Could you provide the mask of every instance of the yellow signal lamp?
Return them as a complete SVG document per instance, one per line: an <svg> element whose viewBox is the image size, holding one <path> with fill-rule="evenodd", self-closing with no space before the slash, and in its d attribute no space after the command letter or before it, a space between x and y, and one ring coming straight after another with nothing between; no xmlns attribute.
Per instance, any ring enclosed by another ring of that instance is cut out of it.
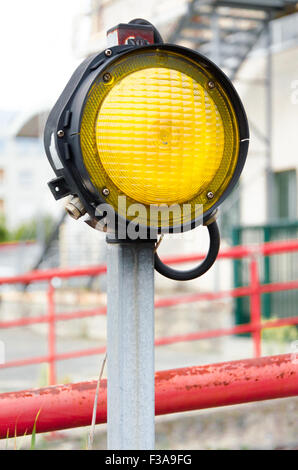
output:
<svg viewBox="0 0 298 470"><path fill-rule="evenodd" d="M208 59L195 51L175 45L158 43L144 45L128 44L112 47L87 59L78 67L50 114L45 131L45 147L48 158L56 175L55 179L49 182L49 186L56 199L72 194L80 204L72 203L75 208L72 215L76 218L87 212L94 226L104 218L109 229L110 217L99 208L104 204L112 209L117 221L117 227L136 223L141 227L157 233L189 230L208 220L237 183L244 165L248 148L249 134L246 116L240 99L231 82L217 66ZM169 206L180 210L169 211L169 218L163 218L163 213ZM136 222L135 205L141 205ZM121 204L125 197L125 207Z"/></svg>

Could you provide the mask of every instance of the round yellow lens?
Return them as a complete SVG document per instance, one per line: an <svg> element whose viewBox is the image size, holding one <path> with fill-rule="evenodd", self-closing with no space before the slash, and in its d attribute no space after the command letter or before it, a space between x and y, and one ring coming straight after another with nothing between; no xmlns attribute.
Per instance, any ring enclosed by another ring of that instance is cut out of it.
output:
<svg viewBox="0 0 298 470"><path fill-rule="evenodd" d="M215 80L210 69L180 53L157 48L140 51L136 49L119 58L98 74L87 94L82 113L80 131L80 142L83 162L87 173L86 181L90 180L94 187L116 211L119 215L127 220L134 220L130 209L136 203L142 203L139 224L161 228L177 227L199 218L216 204L230 183L237 164L239 149L239 132L237 118L232 104L220 82ZM152 221L151 208L162 211L175 205L182 209L170 215L170 220L164 221L159 216ZM122 196L126 196L126 206L122 206ZM215 84L210 87L210 80Z"/></svg>
<svg viewBox="0 0 298 470"><path fill-rule="evenodd" d="M96 122L96 140L98 155L105 170L113 182L123 193L144 204L164 204L182 203L191 199L200 192L206 191L219 167L223 157L224 143L224 130L222 120L216 105L206 90L191 77L177 70L160 67L154 67L134 72L126 76L115 85L106 96L99 110Z"/></svg>

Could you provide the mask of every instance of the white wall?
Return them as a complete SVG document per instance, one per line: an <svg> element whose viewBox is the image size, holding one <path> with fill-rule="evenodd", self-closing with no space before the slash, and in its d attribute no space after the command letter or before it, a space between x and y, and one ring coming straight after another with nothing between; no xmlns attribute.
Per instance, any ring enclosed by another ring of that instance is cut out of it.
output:
<svg viewBox="0 0 298 470"><path fill-rule="evenodd" d="M273 56L272 107L273 111L272 120L272 171L279 171L293 169L298 170L298 150L297 145L298 123L298 98L295 104L293 86L298 79L298 44L285 50L273 50ZM251 139L247 162L242 177L241 224L253 224L264 223L266 218L265 195L265 176L264 171L266 163L266 156L265 145L251 127ZM250 85L245 85L240 81L259 80L265 77L265 54L260 52L253 55L247 62L241 71L237 87L243 101L249 119L266 137L265 102L265 87L254 82ZM298 91L298 81L295 87Z"/></svg>
<svg viewBox="0 0 298 470"><path fill-rule="evenodd" d="M51 214L55 217L60 217L61 205L55 201L46 183L54 176L44 151L42 141L34 138L20 138L6 138L0 156L0 166L4 171L4 175L3 180L0 184L0 196L4 201L4 213L8 227L12 228L41 214Z"/></svg>

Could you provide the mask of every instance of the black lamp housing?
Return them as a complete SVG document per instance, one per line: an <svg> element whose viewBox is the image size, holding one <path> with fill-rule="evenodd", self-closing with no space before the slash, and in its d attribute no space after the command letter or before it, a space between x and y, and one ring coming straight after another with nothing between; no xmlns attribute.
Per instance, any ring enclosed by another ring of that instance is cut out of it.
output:
<svg viewBox="0 0 298 470"><path fill-rule="evenodd" d="M89 90L98 78L104 79L105 74L109 72L109 67L120 59L137 51L141 54L149 49L155 51L164 51L177 52L210 72L216 81L221 84L233 106L237 117L239 132L239 155L234 173L226 189L216 202L203 215L203 224L209 219L216 209L231 192L239 178L245 162L249 143L249 133L246 115L240 99L230 80L214 63L202 55L188 48L170 44L163 44L161 38L154 26L154 40L158 43L139 46L134 44L128 45L113 46L106 50L88 57L75 71L49 115L45 128L44 139L45 150L49 161L56 175L55 179L51 180L48 184L55 199L59 199L69 195L77 196L84 210L88 213L91 220L100 221L104 216L95 211L99 204L106 203L105 197L93 186L83 161L80 140L80 129L82 114ZM185 230L195 228L198 224L198 220L191 220ZM127 225L128 221L116 214L117 221ZM169 227L168 233L177 231L177 227ZM142 24L150 24L144 20L133 20Z"/></svg>

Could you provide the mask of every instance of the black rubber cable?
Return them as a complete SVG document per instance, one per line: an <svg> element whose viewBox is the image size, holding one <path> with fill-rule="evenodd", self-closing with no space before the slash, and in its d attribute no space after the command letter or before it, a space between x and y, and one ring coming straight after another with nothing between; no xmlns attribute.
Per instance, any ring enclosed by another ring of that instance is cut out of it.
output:
<svg viewBox="0 0 298 470"><path fill-rule="evenodd" d="M215 221L206 226L209 233L210 242L209 249L206 257L200 265L192 269L183 271L176 270L164 264L160 259L157 253L155 253L155 269L162 275L173 280L185 281L195 279L201 276L207 272L211 267L215 261L217 257L219 251L220 243L220 235L217 223Z"/></svg>

